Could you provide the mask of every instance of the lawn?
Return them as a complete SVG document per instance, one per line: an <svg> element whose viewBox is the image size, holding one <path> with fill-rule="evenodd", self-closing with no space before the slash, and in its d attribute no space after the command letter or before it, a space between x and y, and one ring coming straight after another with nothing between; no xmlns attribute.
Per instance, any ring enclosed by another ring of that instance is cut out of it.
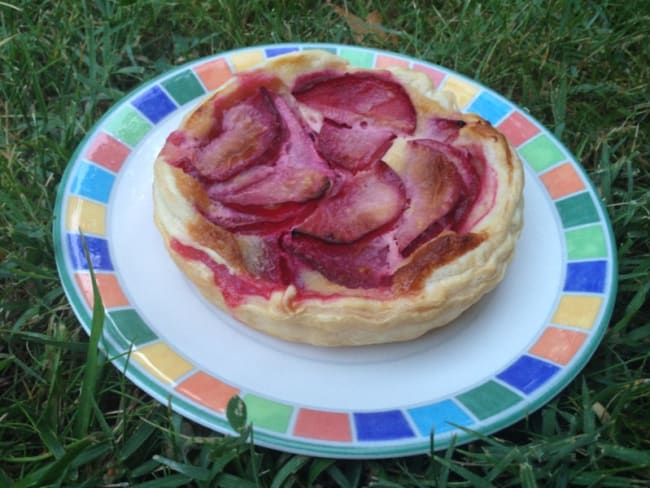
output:
<svg viewBox="0 0 650 488"><path fill-rule="evenodd" d="M352 0L347 2L293 1L78 1L0 1L0 486L174 487L179 486L269 487L570 486L625 487L650 485L650 173L650 2L641 1L424 1ZM618 294L611 320L600 347L578 377L541 409L506 429L464 445L417 456L378 460L333 460L290 454L252 445L246 425L238 437L224 437L179 416L134 386L96 350L96 339L83 332L63 292L55 264L52 227L57 186L78 144L106 110L142 83L191 60L240 47L283 42L331 42L389 50L440 65L481 82L528 111L575 155L598 191L611 220L618 253Z"/></svg>

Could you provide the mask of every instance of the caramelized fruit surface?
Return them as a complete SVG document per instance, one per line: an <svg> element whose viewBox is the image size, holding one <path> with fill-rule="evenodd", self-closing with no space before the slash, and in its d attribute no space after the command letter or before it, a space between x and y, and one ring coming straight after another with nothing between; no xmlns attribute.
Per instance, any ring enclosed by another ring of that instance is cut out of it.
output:
<svg viewBox="0 0 650 488"><path fill-rule="evenodd" d="M458 147L454 144L466 122L432 115L419 122L425 129L418 132L418 117L413 102L400 82L390 72L339 73L327 70L298 78L291 87L284 87L280 80L248 73L240 88L210 100L209 123L194 124L201 129L180 129L170 135L162 152L168 163L181 169L199 183L207 197L194 202L199 212L211 222L241 237L243 242L251 236L264 236L264 245L247 246L246 270L252 277L305 288L300 278L304 270L315 270L336 285L354 289L391 288L396 273L416 250L441 234L471 231L468 218L480 200L485 215L497 189L480 148ZM387 164L382 158L398 141L403 149ZM483 216L474 214L472 225Z"/></svg>

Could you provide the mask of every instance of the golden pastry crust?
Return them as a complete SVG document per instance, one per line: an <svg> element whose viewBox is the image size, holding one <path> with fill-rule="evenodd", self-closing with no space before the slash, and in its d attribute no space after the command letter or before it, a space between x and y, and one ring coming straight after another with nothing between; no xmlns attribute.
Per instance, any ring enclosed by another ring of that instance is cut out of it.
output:
<svg viewBox="0 0 650 488"><path fill-rule="evenodd" d="M475 204L456 229L445 229L396 261L389 284L375 287L350 287L334 282L315 269L302 268L298 283L271 283L250 273L260 255L261 238L252 232L230 230L206 217L205 212L213 202L203 182L173 160L180 155L163 150L154 164L154 218L173 260L208 300L243 323L276 337L291 341L327 346L350 346L410 340L452 321L498 284L512 258L523 223L523 172L520 161L502 134L477 115L458 113L447 95L438 93L425 74L405 69L393 69L390 76L404 88L415 109L417 124L412 134L397 134L380 160L401 176L408 164L409 143L429 136L428 124L433 116L455 121L458 127L453 142L454 150L482 154L491 183L481 183L495 188L493 198ZM307 51L271 59L256 69L255 73L271 74L263 86L293 101L291 89L302 76L312 72L365 73L373 71L353 68L340 58L321 51ZM210 96L186 118L180 130L201 138L210 132L217 100L222 105L237 104L237 94L246 88L242 77L235 77ZM294 106L312 129L317 130L323 122L311 108L296 102Z"/></svg>

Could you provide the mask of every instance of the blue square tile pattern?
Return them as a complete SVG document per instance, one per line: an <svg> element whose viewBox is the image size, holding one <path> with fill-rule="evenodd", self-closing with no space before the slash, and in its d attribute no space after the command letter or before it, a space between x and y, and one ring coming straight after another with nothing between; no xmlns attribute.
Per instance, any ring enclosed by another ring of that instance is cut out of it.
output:
<svg viewBox="0 0 650 488"><path fill-rule="evenodd" d="M597 261L575 262L568 263L564 291L571 292L582 292L603 293L606 285L607 267L607 262L602 259Z"/></svg>
<svg viewBox="0 0 650 488"><path fill-rule="evenodd" d="M133 106L149 119L152 123L156 124L166 116L176 110L177 106L163 90L157 85L155 85L140 95L132 101Z"/></svg>
<svg viewBox="0 0 650 488"><path fill-rule="evenodd" d="M70 193L76 195L84 197L106 204L109 200L112 187L115 180L115 175L109 171L94 164L83 161L76 166L70 188Z"/></svg>
<svg viewBox="0 0 650 488"><path fill-rule="evenodd" d="M267 58L271 58L277 56L297 51L300 49L294 46L283 46L270 48L265 49L265 53Z"/></svg>
<svg viewBox="0 0 650 488"><path fill-rule="evenodd" d="M408 412L421 435L428 436L433 429L435 435L447 432L457 428L449 423L465 426L471 425L473 421L471 417L452 400L445 400L440 402L411 409Z"/></svg>
<svg viewBox="0 0 650 488"><path fill-rule="evenodd" d="M106 239L89 236L85 236L85 239L90 259L94 270L97 271L113 271L113 266L109 253L108 242ZM85 256L82 238L80 234L68 234L68 248L72 266L76 270L88 270L89 266Z"/></svg>
<svg viewBox="0 0 650 488"><path fill-rule="evenodd" d="M366 413L354 413L354 419L358 441L364 441L394 440L414 437L414 433L402 412L398 410Z"/></svg>
<svg viewBox="0 0 650 488"><path fill-rule="evenodd" d="M469 112L477 113L494 125L498 123L502 119L512 110L512 107L507 103L503 101L493 94L484 90L471 104L466 110Z"/></svg>
<svg viewBox="0 0 650 488"><path fill-rule="evenodd" d="M497 378L511 386L527 394L530 394L545 383L561 369L559 367L531 356L524 355L504 371L497 375Z"/></svg>

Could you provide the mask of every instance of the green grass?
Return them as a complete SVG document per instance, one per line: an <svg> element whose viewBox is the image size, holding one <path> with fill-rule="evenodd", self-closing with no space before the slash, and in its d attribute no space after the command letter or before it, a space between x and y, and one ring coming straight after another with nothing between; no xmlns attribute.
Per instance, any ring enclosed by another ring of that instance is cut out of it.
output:
<svg viewBox="0 0 650 488"><path fill-rule="evenodd" d="M423 1L354 0L335 3L361 18L378 11L389 35L361 36L332 6L320 1L224 1L202 2L126 1L13 1L0 4L0 486L208 487L397 486L647 486L650 481L650 281L650 3L643 1L536 1L438 2L435 8ZM92 342L80 328L62 292L55 267L51 229L56 186L78 142L106 110L134 87L178 64L213 53L249 45L289 41L355 43L391 50L437 63L478 80L516 102L544 124L577 156L600 192L612 222L619 253L619 292L611 323L601 346L581 374L558 396L534 414L495 435L430 455L378 461L339 461L307 458L251 446L245 427L241 437L225 438L182 418L148 397L93 351Z"/></svg>

